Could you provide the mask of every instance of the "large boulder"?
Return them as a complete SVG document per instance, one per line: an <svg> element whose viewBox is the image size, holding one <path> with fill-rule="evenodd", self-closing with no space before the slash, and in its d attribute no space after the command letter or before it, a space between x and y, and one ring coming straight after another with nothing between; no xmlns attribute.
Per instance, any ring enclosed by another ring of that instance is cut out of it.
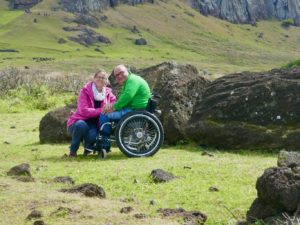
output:
<svg viewBox="0 0 300 225"><path fill-rule="evenodd" d="M190 118L196 99L201 99L201 97L205 87L209 82L199 75L197 69L190 65L180 65L174 62L164 62L164 63L141 70L134 70L135 73L143 77L148 83L152 92L161 96L161 99L159 100L158 107L162 112L159 116L165 131L165 140L170 144L174 144L182 140L186 140L185 129ZM114 90L118 91L118 87L114 79L114 76L110 76L111 84Z"/></svg>
<svg viewBox="0 0 300 225"><path fill-rule="evenodd" d="M70 140L70 136L67 131L67 120L71 113L71 112L76 110L76 108L73 104L69 106L61 107L49 112L44 116L40 122L39 129L39 134L40 142L43 143L59 143L63 142L68 141Z"/></svg>
<svg viewBox="0 0 300 225"><path fill-rule="evenodd" d="M193 140L201 144L233 149L242 148L252 149L263 148L282 148L295 150L300 149L300 144L299 140L300 136L300 68L292 69L278 69L267 72L254 73L246 72L235 74L225 76L216 80L208 85L201 98L197 99L187 130L187 135Z"/></svg>
<svg viewBox="0 0 300 225"><path fill-rule="evenodd" d="M263 175L258 178L256 185L257 192L258 198L254 200L247 214L247 221L250 222L260 219L267 221L269 221L271 217L273 221L284 213L291 216L295 214L299 210L300 194L300 172L287 167L273 167L265 170ZM284 222L279 224L285 224ZM269 222L266 224L270 224Z"/></svg>

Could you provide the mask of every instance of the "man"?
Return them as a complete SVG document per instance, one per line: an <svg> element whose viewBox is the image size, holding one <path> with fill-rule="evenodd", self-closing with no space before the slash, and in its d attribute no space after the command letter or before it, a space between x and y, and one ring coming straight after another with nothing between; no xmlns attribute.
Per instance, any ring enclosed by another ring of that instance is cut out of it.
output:
<svg viewBox="0 0 300 225"><path fill-rule="evenodd" d="M105 158L107 154L110 150L110 145L109 136L111 132L111 128L110 124L105 124L108 122L115 122L119 121L122 117L128 113L133 110L142 110L146 108L149 99L151 95L150 89L148 83L141 77L129 72L127 68L123 65L119 65L114 68L114 75L116 80L118 84L122 86L116 102L112 104L107 104L104 108L103 112L100 116L100 130L102 137L102 145L104 149L102 151L102 157Z"/></svg>

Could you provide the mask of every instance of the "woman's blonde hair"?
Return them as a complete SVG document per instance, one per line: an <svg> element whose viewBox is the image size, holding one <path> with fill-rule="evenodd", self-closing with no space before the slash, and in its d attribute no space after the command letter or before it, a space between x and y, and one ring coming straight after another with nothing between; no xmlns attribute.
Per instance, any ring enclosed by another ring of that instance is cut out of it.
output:
<svg viewBox="0 0 300 225"><path fill-rule="evenodd" d="M94 77L95 79L98 74L104 74L106 78L105 81L106 81L106 85L110 84L109 79L108 81L109 75L105 70L101 70L97 71L94 75Z"/></svg>

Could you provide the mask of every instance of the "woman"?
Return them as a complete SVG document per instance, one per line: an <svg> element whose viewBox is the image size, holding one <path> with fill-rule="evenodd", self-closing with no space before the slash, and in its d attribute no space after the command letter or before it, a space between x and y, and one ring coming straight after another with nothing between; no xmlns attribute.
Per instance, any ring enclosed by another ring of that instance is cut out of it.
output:
<svg viewBox="0 0 300 225"><path fill-rule="evenodd" d="M108 74L104 71L99 71L95 73L93 81L87 83L81 90L78 98L76 111L68 118L67 125L68 132L71 134L72 138L69 157L75 157L78 149L80 145L81 140L84 140L84 153L88 154L89 151L86 149L90 149L95 141L99 128L99 123L98 119L105 105L113 103L116 101L116 97L112 93L111 89L106 86L108 83Z"/></svg>

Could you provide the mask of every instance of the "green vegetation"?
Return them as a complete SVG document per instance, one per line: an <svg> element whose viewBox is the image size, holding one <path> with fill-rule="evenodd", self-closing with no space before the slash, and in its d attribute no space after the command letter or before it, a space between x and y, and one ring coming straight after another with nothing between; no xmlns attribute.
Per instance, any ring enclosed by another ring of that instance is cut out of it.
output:
<svg viewBox="0 0 300 225"><path fill-rule="evenodd" d="M1 127L0 150L0 194L0 224L26 224L25 219L33 207L44 212L43 220L48 224L104 224L110 221L114 224L125 222L129 224L182 224L179 218L169 218L163 219L156 211L160 208L173 208L182 207L187 210L200 210L208 215L208 224L233 224L238 219L243 219L249 207L256 196L255 184L256 178L262 174L264 169L276 165L276 153L270 153L243 151L233 152L220 152L212 149L211 152L215 157L201 156L203 149L192 145L162 148L154 157L146 158L127 158L115 147L107 160L103 161L92 155L87 157L80 156L75 159L69 159L62 156L68 152L68 144L40 145L38 138L38 130L39 122L44 112L33 111L29 113L6 114L2 113L0 119ZM97 184L103 187L107 194L107 200L91 199L74 194L57 193L56 189L68 186L51 182L54 177L68 175L78 184L89 182ZM13 166L26 162L30 164L32 173L36 181L32 183L23 183L6 176L6 172ZM179 177L175 180L164 184L154 184L149 175L152 170L158 168L166 170ZM67 215L61 214L54 216L50 214L61 206L67 207L81 212L74 215ZM133 213L126 215L119 213L120 209L125 206L131 206L135 209ZM145 213L148 217L142 220L137 220L132 215L136 213ZM217 192L209 192L209 186L215 186L221 191ZM155 205L149 205L150 200L155 200ZM16 129L10 129L13 124ZM5 145L5 141L11 143ZM81 148L79 154L83 153Z"/></svg>
<svg viewBox="0 0 300 225"><path fill-rule="evenodd" d="M107 20L101 22L100 27L94 30L110 39L113 44L96 44L89 47L85 47L69 40L69 36L76 36L79 32L66 32L62 28L68 26L76 26L75 23L66 22L75 16L62 11L50 11L55 0L46 0L31 9L32 13L25 13L21 11L10 11L0 4L0 49L15 49L20 52L0 52L0 68L11 66L50 69L54 71L94 71L100 68L104 68L110 71L115 64L122 63L128 64L139 68L149 66L165 61L176 60L181 63L188 63L194 65L199 69L209 69L210 73L216 76L228 73L249 70L253 71L266 70L282 65L299 57L298 47L300 38L299 28L291 26L287 39L285 35L286 31L278 21L265 21L259 22L257 28L250 25L236 25L211 17L203 16L189 7L181 1L177 0L165 2L160 1L156 4L147 4L134 7L124 5L116 8L105 11L99 16L107 16ZM134 40L140 37L146 38L149 44L145 46L134 46ZM141 33L131 33L133 25L139 29ZM39 62L33 59L41 57L51 59ZM58 44L59 37L68 41L64 44ZM258 38L258 34L264 32L263 38ZM94 48L100 48L102 52L97 52Z"/></svg>
<svg viewBox="0 0 300 225"><path fill-rule="evenodd" d="M294 20L290 18L289 19L283 20L281 23L282 26L286 28L288 28L293 25L294 25Z"/></svg>
<svg viewBox="0 0 300 225"><path fill-rule="evenodd" d="M282 67L284 68L288 68L299 67L300 65L300 60L297 60L293 61L289 63Z"/></svg>

